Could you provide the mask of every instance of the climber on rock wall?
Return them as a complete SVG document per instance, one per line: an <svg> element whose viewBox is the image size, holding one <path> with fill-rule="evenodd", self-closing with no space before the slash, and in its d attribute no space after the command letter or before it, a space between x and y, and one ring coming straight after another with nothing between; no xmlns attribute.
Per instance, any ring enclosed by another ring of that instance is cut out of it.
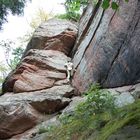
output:
<svg viewBox="0 0 140 140"><path fill-rule="evenodd" d="M65 62L65 66L67 71L67 81L69 82L71 79L73 75L73 64L71 60L69 59L67 62L66 64Z"/></svg>

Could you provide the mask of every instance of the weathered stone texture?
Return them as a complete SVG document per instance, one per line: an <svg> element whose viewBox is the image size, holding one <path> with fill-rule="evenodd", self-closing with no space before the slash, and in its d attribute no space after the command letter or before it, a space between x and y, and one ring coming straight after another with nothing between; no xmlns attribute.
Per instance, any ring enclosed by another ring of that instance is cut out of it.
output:
<svg viewBox="0 0 140 140"><path fill-rule="evenodd" d="M42 49L57 50L63 52L67 55L68 55L73 47L74 44L76 39L77 33L77 25L74 24L69 21L57 19L51 19L46 22L42 23L35 31L35 32L26 49L24 55L31 49Z"/></svg>
<svg viewBox="0 0 140 140"><path fill-rule="evenodd" d="M22 133L27 130L33 127L41 121L42 121L44 115L47 114L52 114L57 112L64 108L68 105L71 100L71 99L65 97L70 97L73 93L74 89L69 85L65 85L61 86L55 86L49 89L31 92L25 92L17 94L11 93L7 93L0 97L0 139L5 138L9 138L14 135Z"/></svg>
<svg viewBox="0 0 140 140"><path fill-rule="evenodd" d="M66 79L66 69L64 66L67 61L68 57L61 52L52 50L30 50L26 56L22 61L21 63L12 74L9 75L3 85L3 91L6 92L13 92L18 93L22 92L39 90L52 87L57 81L64 80Z"/></svg>
<svg viewBox="0 0 140 140"><path fill-rule="evenodd" d="M27 48L20 63L15 70L10 73L3 84L2 90L4 94L0 98L0 139L10 138L12 136L17 135L26 131L30 129L36 125L45 117L50 114L57 113L68 105L71 100L70 98L75 94L74 89L66 79L66 71L65 64L69 58L68 56L74 44L76 38L77 32L77 26L68 21L65 21L56 19L52 19L47 22L42 24L36 31L27 47ZM18 139L22 138L22 134Z"/></svg>
<svg viewBox="0 0 140 140"><path fill-rule="evenodd" d="M111 9L104 11L100 8L96 7L94 11L94 19L91 14L91 24L86 28L88 28L86 32L84 30L84 34L81 40L78 46L73 59L74 65L76 69L73 80L73 85L81 92L87 90L90 84L95 82L101 83L102 86L107 87L115 87L132 84L136 83L140 81L140 58L139 60L140 52L140 38L139 40L140 32L140 0L133 0L126 3L120 0L120 7L119 11L114 11ZM86 15L82 16L82 22L85 18L86 21Z"/></svg>

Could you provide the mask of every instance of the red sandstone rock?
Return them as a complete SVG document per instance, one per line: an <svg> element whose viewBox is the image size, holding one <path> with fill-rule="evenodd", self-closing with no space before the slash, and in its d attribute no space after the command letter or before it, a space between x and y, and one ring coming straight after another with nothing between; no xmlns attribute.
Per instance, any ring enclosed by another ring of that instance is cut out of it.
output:
<svg viewBox="0 0 140 140"><path fill-rule="evenodd" d="M55 82L66 79L66 69L64 66L67 61L68 57L64 54L62 52L51 50L30 50L26 56L22 61L21 63L13 73L11 73L9 77L8 76L4 84L3 89L6 92L13 92L18 93L22 92L39 90L49 88L56 84L55 83Z"/></svg>
<svg viewBox="0 0 140 140"><path fill-rule="evenodd" d="M58 19L51 19L46 22L41 24L36 30L31 40L28 45L24 54L25 54L31 49L42 49L53 50L57 50L63 52L67 55L71 52L71 50L73 47L76 39L77 33L77 25L74 24L69 21Z"/></svg>
<svg viewBox="0 0 140 140"><path fill-rule="evenodd" d="M11 136L22 133L27 130L33 127L39 122L41 121L44 114L50 114L55 113L59 111L67 106L71 100L71 99L65 97L71 97L72 94L73 96L74 89L69 85L64 85L62 86L55 86L49 89L31 92L25 92L18 94L10 93L4 94L4 95L0 97L0 139L6 138L10 138Z"/></svg>
<svg viewBox="0 0 140 140"><path fill-rule="evenodd" d="M12 136L23 132L31 128L36 125L40 116L38 112L35 110L29 105L25 103L19 102L15 102L11 103L9 102L5 102L3 101L0 106L0 139L7 138L11 137Z"/></svg>

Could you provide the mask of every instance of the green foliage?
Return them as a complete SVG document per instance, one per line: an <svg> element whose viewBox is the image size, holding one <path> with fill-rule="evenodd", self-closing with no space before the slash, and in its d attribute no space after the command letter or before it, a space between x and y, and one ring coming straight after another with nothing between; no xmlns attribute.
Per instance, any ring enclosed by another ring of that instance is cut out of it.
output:
<svg viewBox="0 0 140 140"><path fill-rule="evenodd" d="M24 51L24 49L20 47L14 48L13 47L14 43L10 40L2 40L0 43L0 47L2 47L4 51L5 56L6 64L3 62L4 63L0 63L0 94L1 92L1 88L2 84L4 81L6 77L11 70L15 69L15 68L20 61L22 55Z"/></svg>
<svg viewBox="0 0 140 140"><path fill-rule="evenodd" d="M81 14L83 9L85 8L83 7L86 7L88 3L93 3L91 4L95 5L99 2L102 2L101 5L104 10L105 10L111 7L113 10L117 10L119 8L119 4L117 2L108 0L101 0L103 1L99 0L66 0L65 4L63 5L65 5L66 13L64 14L58 15L56 16L57 18L66 19L74 21L77 21L75 22L79 21L80 17ZM127 2L130 0L125 0L123 1Z"/></svg>
<svg viewBox="0 0 140 140"><path fill-rule="evenodd" d="M20 47L17 48L12 50L12 53L13 57L14 58L10 59L10 66L13 70L15 68L20 61L21 58L24 51L24 49Z"/></svg>
<svg viewBox="0 0 140 140"><path fill-rule="evenodd" d="M66 0L65 5L64 3L66 11L66 12L67 13L63 14L57 16L58 18L72 20L77 22L79 19L82 12L82 9L87 6L88 3L93 3L91 4L95 5L99 2L101 2L101 0ZM117 10L119 8L119 4L117 2L108 0L103 0L101 4L102 8L105 10L109 8L110 6L113 10ZM130 0L125 0L125 2L127 2Z"/></svg>
<svg viewBox="0 0 140 140"><path fill-rule="evenodd" d="M41 126L39 129L38 134L40 134L52 131L54 130L54 127L51 125L50 125L46 127L45 126Z"/></svg>
<svg viewBox="0 0 140 140"><path fill-rule="evenodd" d="M72 20L77 22L79 19L81 14L81 10L87 5L88 1L89 0L66 0L65 4L63 5L65 5L66 13L65 14L57 15L58 18Z"/></svg>
<svg viewBox="0 0 140 140"><path fill-rule="evenodd" d="M103 0L102 4L102 8L105 10L109 8L110 6L113 10L117 10L119 8L119 4L116 2L112 0L113 1L107 0ZM129 2L129 0L124 0L125 2Z"/></svg>
<svg viewBox="0 0 140 140"><path fill-rule="evenodd" d="M111 5L111 6L113 10L117 10L119 6L118 5L116 2L112 2Z"/></svg>
<svg viewBox="0 0 140 140"><path fill-rule="evenodd" d="M113 113L114 109L115 109L115 105L114 102L115 98L111 95L109 91L105 90L101 90L98 85L94 85L96 86L91 86L89 90L86 94L87 98L86 102L83 103L79 106L78 107L76 111L80 113L80 112L84 114L80 114L83 116L81 117L86 117L87 115L91 116L90 115L102 113L107 111L108 112Z"/></svg>
<svg viewBox="0 0 140 140"><path fill-rule="evenodd" d="M24 8L25 4L27 1L28 0L0 0L0 30L2 28L2 24L7 21L7 16L10 11L14 16L15 14L19 15L23 13Z"/></svg>
<svg viewBox="0 0 140 140"><path fill-rule="evenodd" d="M49 132L50 136L48 137L50 140L55 139L61 140L65 139L70 140L76 137L80 137L82 139L86 139L86 137L96 130L98 129L100 130L112 117L116 111L116 108L114 104L114 98L109 92L105 90L99 89L99 86L91 86L91 87L88 92L85 93L87 98L87 100L79 105L78 106L75 111L72 115L65 114L64 116L60 115L60 120L62 124L63 125L58 128L56 126L55 131L55 133L51 131Z"/></svg>
<svg viewBox="0 0 140 140"><path fill-rule="evenodd" d="M102 8L104 9L108 9L110 5L110 0L104 0L102 4Z"/></svg>
<svg viewBox="0 0 140 140"><path fill-rule="evenodd" d="M85 7L87 5L88 1L89 0L66 0L65 4L66 10L66 11L71 12L76 11L74 12L78 11L77 12L79 11L81 7Z"/></svg>
<svg viewBox="0 0 140 140"><path fill-rule="evenodd" d="M56 15L56 18L63 19L65 19L75 21L77 22L78 21L80 17L80 13L66 13L64 14Z"/></svg>
<svg viewBox="0 0 140 140"><path fill-rule="evenodd" d="M102 8L106 10L107 9L111 6L111 7L113 10L117 10L119 8L119 4L118 6L117 2L112 1L111 3L110 0L103 0L102 4Z"/></svg>
<svg viewBox="0 0 140 140"><path fill-rule="evenodd" d="M4 81L7 75L9 70L8 70L7 66L2 63L0 63L0 95L2 92L2 84Z"/></svg>
<svg viewBox="0 0 140 140"><path fill-rule="evenodd" d="M46 131L49 132L48 135L49 136L45 139L54 140L78 140L108 140L108 139L111 135L115 134L125 126L133 126L137 127L138 130L140 130L140 100L139 100L134 103L117 109L117 111L115 115L112 116L111 117L109 112L100 113L95 115L91 115L85 118L83 118L79 116L79 118L75 117L74 117L77 113L77 111L76 110L74 115L74 116L70 116L67 115L61 118L63 121L62 120L63 125L58 128L59 127L55 127L53 131Z"/></svg>
<svg viewBox="0 0 140 140"><path fill-rule="evenodd" d="M16 49L13 48L14 44L15 43L10 40L2 40L0 43L0 47L2 47L4 51L5 55L5 59L8 66L9 67L7 69L11 68L9 69L13 70L19 62L22 55L24 51L24 49L20 47L14 48Z"/></svg>

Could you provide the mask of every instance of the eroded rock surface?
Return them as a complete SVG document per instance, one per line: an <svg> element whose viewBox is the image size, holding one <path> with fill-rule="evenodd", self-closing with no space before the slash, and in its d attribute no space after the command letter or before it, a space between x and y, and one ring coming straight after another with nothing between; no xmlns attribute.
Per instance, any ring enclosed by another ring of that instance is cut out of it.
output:
<svg viewBox="0 0 140 140"><path fill-rule="evenodd" d="M23 132L31 128L37 124L39 120L40 116L41 117L39 113L28 104L26 103L18 102L14 102L14 100L11 104L11 102L6 102L2 100L4 102L0 102L0 139L8 138L12 136Z"/></svg>
<svg viewBox="0 0 140 140"><path fill-rule="evenodd" d="M77 26L68 21L59 20L55 19L52 19L47 22L42 24L36 31L27 47L27 48L21 61L17 68L10 73L6 79L3 85L3 93L6 93L0 97L0 139L10 138L12 136L17 135L26 131L32 128L37 125L40 121L44 121L44 117L47 117L48 114L56 114L70 103L71 99L70 99L75 93L74 89L66 79L66 69L64 66L69 58L68 56L72 48L76 38L77 30ZM16 139L23 139L20 136Z"/></svg>
<svg viewBox="0 0 140 140"><path fill-rule="evenodd" d="M55 82L66 79L66 69L64 66L67 61L68 57L63 53L58 51L50 50L30 50L26 56L22 61L20 65L15 69L9 77L8 76L3 86L3 91L6 92L10 92L19 93L21 92L34 91L49 88L56 84L55 83Z"/></svg>
<svg viewBox="0 0 140 140"><path fill-rule="evenodd" d="M77 33L77 26L69 21L57 19L51 19L46 22L42 23L36 30L31 40L28 45L24 54L24 55L31 49L36 49L57 50L63 52L67 55L71 52L71 48L72 49L76 39Z"/></svg>
<svg viewBox="0 0 140 140"><path fill-rule="evenodd" d="M119 7L120 11L114 11L111 9L104 11L103 10L99 1L96 7L92 9L90 4L81 19L82 24L84 20L86 27L81 27L79 34L80 38L76 41L75 49L74 60L73 58L75 68L77 69L74 75L73 84L80 92L87 90L90 84L96 82L100 83L105 87L116 87L138 83L140 80L140 58L139 60L140 52L140 38L139 40L140 32L140 0L133 0L126 3L120 0ZM89 10L93 12L90 16ZM87 19L87 16L91 17Z"/></svg>
<svg viewBox="0 0 140 140"><path fill-rule="evenodd" d="M59 111L67 106L71 100L71 99L65 97L70 97L73 93L74 89L69 85L64 85L62 86L55 86L49 89L31 92L26 92L17 94L11 93L7 93L0 98L0 138L8 138L12 136L13 135L21 133L31 128L37 124L38 122L42 120L44 114L51 114Z"/></svg>
<svg viewBox="0 0 140 140"><path fill-rule="evenodd" d="M34 91L49 88L53 86L54 85L62 85L63 83L67 83L67 81L65 81L66 77L66 69L64 66L68 59L68 56L72 49L76 39L77 33L77 26L69 21L57 19L51 19L46 22L39 26L39 27L35 32L25 51L24 55L22 60L16 69L12 72L9 75L5 81L3 85L3 93L8 92L21 93L19 92ZM58 81L64 81L62 82L57 82Z"/></svg>

